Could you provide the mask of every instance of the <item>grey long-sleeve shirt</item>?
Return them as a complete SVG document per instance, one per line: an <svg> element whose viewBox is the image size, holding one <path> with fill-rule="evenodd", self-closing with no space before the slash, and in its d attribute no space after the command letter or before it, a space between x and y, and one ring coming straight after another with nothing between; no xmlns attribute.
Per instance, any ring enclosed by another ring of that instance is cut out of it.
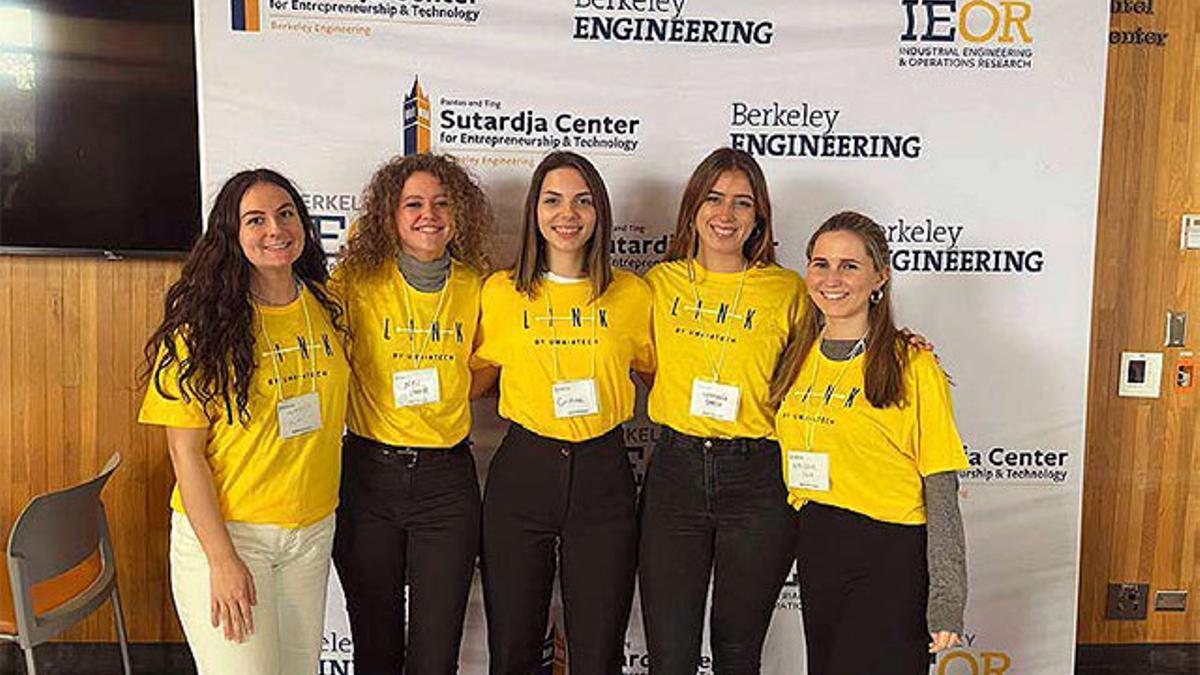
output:
<svg viewBox="0 0 1200 675"><path fill-rule="evenodd" d="M958 499L958 477L955 471L931 474L923 479L927 524L927 563L929 576L928 599L926 615L929 632L947 631L961 634L964 626L964 614L968 588L965 558L965 535ZM821 344L822 354L833 360L847 360L856 354L859 340L823 340Z"/></svg>

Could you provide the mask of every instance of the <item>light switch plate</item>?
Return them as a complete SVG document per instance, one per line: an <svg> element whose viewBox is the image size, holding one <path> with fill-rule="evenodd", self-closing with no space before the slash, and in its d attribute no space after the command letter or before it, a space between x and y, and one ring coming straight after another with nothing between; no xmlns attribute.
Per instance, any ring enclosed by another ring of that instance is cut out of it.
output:
<svg viewBox="0 0 1200 675"><path fill-rule="evenodd" d="M1185 347L1187 316L1187 312L1174 312L1168 310L1167 315L1166 334L1165 347Z"/></svg>

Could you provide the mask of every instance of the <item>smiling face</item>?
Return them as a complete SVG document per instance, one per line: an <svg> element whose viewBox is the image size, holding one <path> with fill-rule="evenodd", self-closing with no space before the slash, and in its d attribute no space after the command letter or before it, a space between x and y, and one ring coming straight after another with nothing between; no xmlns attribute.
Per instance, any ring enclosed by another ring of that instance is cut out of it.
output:
<svg viewBox="0 0 1200 675"><path fill-rule="evenodd" d="M739 170L729 170L720 174L697 210L693 223L699 238L702 257L741 257L744 244L751 234L756 222L755 200L751 184L745 173Z"/></svg>
<svg viewBox="0 0 1200 675"><path fill-rule="evenodd" d="M244 192L239 205L239 240L243 253L252 266L261 273L267 273L290 269L291 265L300 257L305 241L305 232L296 206L287 191L271 183L261 182L253 185Z"/></svg>
<svg viewBox="0 0 1200 675"><path fill-rule="evenodd" d="M537 212L537 222L539 231L547 243L548 253L582 258L595 229L597 217L592 195L585 180L578 170L570 167L560 167L545 174L539 193Z"/></svg>
<svg viewBox="0 0 1200 675"><path fill-rule="evenodd" d="M402 249L406 254L423 261L431 261L442 257L453 235L453 220L449 197L440 180L431 173L419 171L410 175L404 182L395 218Z"/></svg>
<svg viewBox="0 0 1200 675"><path fill-rule="evenodd" d="M814 243L807 268L806 285L811 298L829 322L860 324L865 332L870 304L869 299L871 292L882 287L890 277L888 269L877 270L862 238L858 234L848 231L836 230L821 234Z"/></svg>

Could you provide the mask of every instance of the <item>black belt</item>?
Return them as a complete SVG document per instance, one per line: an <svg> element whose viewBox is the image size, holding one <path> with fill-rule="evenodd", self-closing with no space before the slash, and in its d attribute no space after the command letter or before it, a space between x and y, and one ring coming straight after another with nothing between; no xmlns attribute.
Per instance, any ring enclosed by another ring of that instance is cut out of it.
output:
<svg viewBox="0 0 1200 675"><path fill-rule="evenodd" d="M462 452L469 452L471 445L469 438L465 438L454 446L448 447L432 447L398 446L388 444L347 431L345 437L344 446L354 445L354 449L346 455L352 459L360 453L365 452L377 458L405 461L412 464L423 459L431 459L435 457L443 457Z"/></svg>
<svg viewBox="0 0 1200 675"><path fill-rule="evenodd" d="M664 425L659 442L667 446L689 448L701 451L728 451L746 453L757 451L778 452L778 442L765 438L723 438L694 436L677 431Z"/></svg>

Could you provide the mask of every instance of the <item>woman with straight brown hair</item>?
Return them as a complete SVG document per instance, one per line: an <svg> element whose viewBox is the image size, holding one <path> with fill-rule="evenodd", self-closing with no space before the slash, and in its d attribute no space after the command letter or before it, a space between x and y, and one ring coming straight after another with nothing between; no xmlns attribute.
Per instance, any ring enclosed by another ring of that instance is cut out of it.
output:
<svg viewBox="0 0 1200 675"><path fill-rule="evenodd" d="M554 575L559 564L571 672L575 675L616 675L621 672L625 631L632 600L636 552L635 486L620 425L632 417L635 393L630 371L651 372L654 368L650 331L650 291L642 280L630 273L610 268L611 206L601 175L586 158L566 151L548 155L534 171L526 200L520 250L514 268L493 275L484 283L478 359L500 369L499 414L513 422L490 464L483 506L483 577L492 675L528 675L540 662Z"/></svg>
<svg viewBox="0 0 1200 675"><path fill-rule="evenodd" d="M830 218L812 235L807 246L807 307L773 378L770 399L779 405L775 421L783 451L783 469L797 518L797 549L809 674L870 673L874 675L923 675L928 672L929 654L953 647L962 631L966 586L964 534L957 499L957 472L968 465L954 421L947 380L932 354L907 344L913 340L897 329L892 319L888 243L881 227L864 215L845 211Z"/></svg>
<svg viewBox="0 0 1200 675"><path fill-rule="evenodd" d="M658 367L649 397L649 417L664 427L650 462L642 494L639 578L651 673L658 675L694 675L699 664L706 595L712 578L711 641L714 673L759 673L761 649L775 603L794 555L794 529L780 470L768 387L773 369L800 314L803 283L798 274L775 263L771 209L766 180L757 162L745 152L722 147L705 158L692 174L682 197L674 238L665 260L645 275L653 293L653 321Z"/></svg>

